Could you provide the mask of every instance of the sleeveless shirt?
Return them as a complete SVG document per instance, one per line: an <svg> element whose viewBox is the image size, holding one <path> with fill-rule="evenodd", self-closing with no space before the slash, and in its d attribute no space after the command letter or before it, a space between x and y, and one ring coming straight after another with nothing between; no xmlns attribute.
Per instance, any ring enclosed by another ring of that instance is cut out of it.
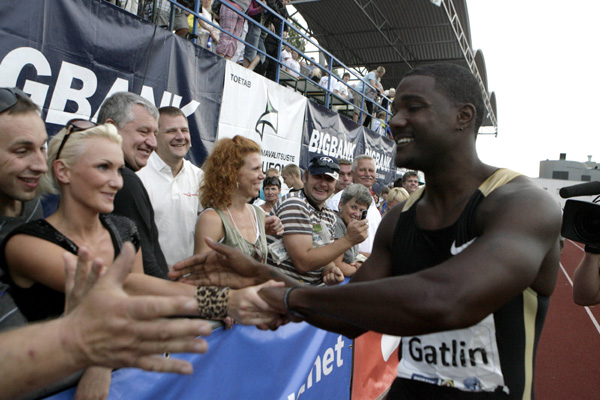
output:
<svg viewBox="0 0 600 400"><path fill-rule="evenodd" d="M468 328L402 338L399 357L398 378L393 386L402 387L403 398L470 399L507 398L533 398L533 368L536 350L549 302L549 297L539 295L530 287L478 323ZM476 212L482 201L497 188L516 178L520 174L501 168L483 182L472 196L457 221L451 226L436 230L421 229L416 222L416 205L424 189L414 194L406 203L394 231L393 248L403 250L395 252L392 257L393 276L411 274L434 266L461 252L479 237L476 225Z"/></svg>
<svg viewBox="0 0 600 400"><path fill-rule="evenodd" d="M30 322L42 320L47 318L60 316L64 312L65 296L64 292L57 291L47 286L37 282L28 288L23 288L17 285L10 279L11 291L17 305L21 311ZM125 241L132 241L137 251L140 245L138 232L134 223L126 217L110 214L100 214L101 223L109 232L113 245L116 259ZM6 241L11 237L18 234L24 234L43 239L55 244L76 255L79 247L67 237L62 234L44 219L40 219L23 225L17 228L10 233ZM7 268L5 259L3 259L3 268ZM5 241L2 250L4 251Z"/></svg>
<svg viewBox="0 0 600 400"><path fill-rule="evenodd" d="M265 262L267 253L267 244L265 230L265 213L258 207L251 204L257 226L257 237L255 243L252 243L246 240L232 223L228 215L219 209L213 209L220 217L223 224L224 232L223 244L239 249L245 254L255 259L260 262Z"/></svg>

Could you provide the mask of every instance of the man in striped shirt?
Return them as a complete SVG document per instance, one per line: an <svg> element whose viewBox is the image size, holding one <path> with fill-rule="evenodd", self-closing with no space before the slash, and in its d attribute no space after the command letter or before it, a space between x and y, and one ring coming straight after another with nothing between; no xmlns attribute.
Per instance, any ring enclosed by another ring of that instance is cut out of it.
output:
<svg viewBox="0 0 600 400"><path fill-rule="evenodd" d="M353 220L349 225L346 235L340 239L334 241L333 236L335 217L333 212L324 205L334 191L335 183L339 176L339 165L334 157L318 156L313 158L307 171L303 176L304 186L302 190L291 193L279 200L273 209L272 213L280 218L284 228L283 236L268 236L269 248L268 263L279 268L288 275L306 284L313 285L321 285L323 273L335 268L335 261L343 256L344 252L353 246L365 240L368 234L368 225L366 221Z"/></svg>

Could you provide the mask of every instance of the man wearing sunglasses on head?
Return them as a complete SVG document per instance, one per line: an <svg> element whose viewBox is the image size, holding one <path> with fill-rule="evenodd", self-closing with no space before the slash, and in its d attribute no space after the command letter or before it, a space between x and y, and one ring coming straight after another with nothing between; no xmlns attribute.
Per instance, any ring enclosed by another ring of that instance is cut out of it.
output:
<svg viewBox="0 0 600 400"><path fill-rule="evenodd" d="M44 123L39 114L39 107L33 103L25 93L15 88L0 88L0 243L13 230L26 222L42 218L42 208L39 200L36 196L40 190L40 178L48 169L46 162L46 147L47 136ZM8 291L8 287L5 283L4 272L0 268L0 330L12 327L25 325L27 321L16 306Z"/></svg>
<svg viewBox="0 0 600 400"><path fill-rule="evenodd" d="M310 285L323 285L323 273L335 268L335 262L340 261L345 251L366 239L368 232L367 221L353 221L349 225L346 235L339 240L333 241L335 214L324 205L334 191L335 183L339 176L339 166L335 157L319 156L312 159L307 171L303 176L304 188L298 191L290 193L277 202L271 212L280 218L284 228L283 236L268 236L269 250L268 263L282 269L283 272L297 280ZM343 281L343 276L340 270L340 276Z"/></svg>

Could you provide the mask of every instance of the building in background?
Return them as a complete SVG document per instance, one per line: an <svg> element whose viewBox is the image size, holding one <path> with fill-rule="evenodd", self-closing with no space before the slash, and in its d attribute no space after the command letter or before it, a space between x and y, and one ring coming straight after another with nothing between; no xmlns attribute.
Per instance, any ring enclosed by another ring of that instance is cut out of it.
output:
<svg viewBox="0 0 600 400"><path fill-rule="evenodd" d="M540 162L540 168L539 177L546 179L557 179L562 180L587 182L600 180L600 164L593 161L591 155L588 156L588 160L586 162L570 161L566 159L566 153L561 153L559 159L560 160L546 160Z"/></svg>

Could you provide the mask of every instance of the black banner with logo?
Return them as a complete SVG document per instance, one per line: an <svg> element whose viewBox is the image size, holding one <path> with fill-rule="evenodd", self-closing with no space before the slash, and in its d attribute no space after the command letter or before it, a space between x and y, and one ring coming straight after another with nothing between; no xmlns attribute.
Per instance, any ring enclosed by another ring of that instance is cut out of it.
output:
<svg viewBox="0 0 600 400"><path fill-rule="evenodd" d="M192 149L188 157L199 166L210 150L215 139L223 86L225 60L119 8L105 2L84 0L29 0L4 2L0 10L0 86L18 86L31 95L33 100L43 108L43 117L50 135L56 132L71 118L95 118L104 99L116 91L128 91L142 95L158 107L172 105L181 108L188 117L192 136Z"/></svg>
<svg viewBox="0 0 600 400"><path fill-rule="evenodd" d="M314 102L309 100L307 107L300 161L302 168L307 168L311 158L317 155L324 155L347 159L351 161L358 155L366 154L372 156L376 162L377 172L377 181L384 185L393 182L396 178L396 169L394 165L395 149L394 142L371 131L357 124L351 120Z"/></svg>

